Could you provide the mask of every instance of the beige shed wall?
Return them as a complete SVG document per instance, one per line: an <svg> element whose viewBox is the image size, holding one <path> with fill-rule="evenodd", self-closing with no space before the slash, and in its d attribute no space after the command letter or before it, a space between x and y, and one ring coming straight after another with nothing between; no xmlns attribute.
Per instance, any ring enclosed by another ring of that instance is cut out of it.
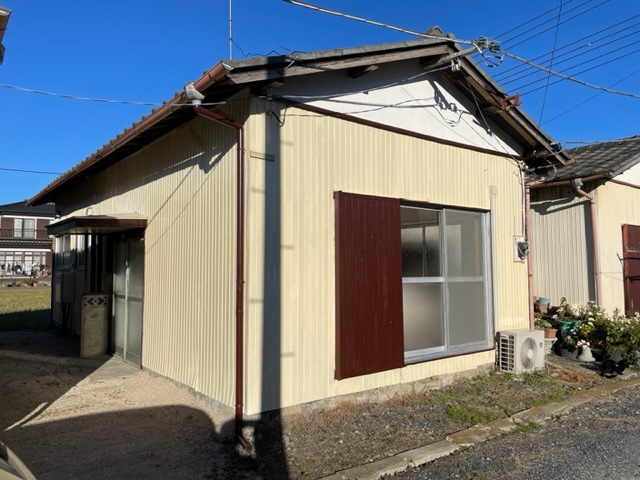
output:
<svg viewBox="0 0 640 480"><path fill-rule="evenodd" d="M569 185L532 190L532 240L534 295L550 298L557 305L563 295L569 303L584 304L595 299L594 265L589 200L576 196ZM640 225L640 188L608 181L591 191L595 184L587 185L584 189L595 198L596 206L596 223L599 247L599 258L601 274L601 306L610 312L617 308L624 312L624 305L622 229L623 224Z"/></svg>
<svg viewBox="0 0 640 480"><path fill-rule="evenodd" d="M531 239L530 249L532 257L533 289L533 296L549 298L553 305L558 305L562 297L566 297L567 301L572 304L585 304L590 301L595 301L595 286L593 278L593 266L589 201L583 197L578 197L570 186L556 186L531 190Z"/></svg>
<svg viewBox="0 0 640 480"><path fill-rule="evenodd" d="M58 205L66 215L84 215L86 206L92 206L94 215L138 212L148 218L148 226L145 232L145 276L142 363L144 367L181 383L228 406L234 406L235 368L234 354L235 310L236 164L236 130L205 118L198 117L125 160L89 179L59 200ZM247 104L231 101L227 111L234 119L243 119Z"/></svg>
<svg viewBox="0 0 640 480"><path fill-rule="evenodd" d="M513 236L523 234L523 194L517 168L510 159L445 145L316 114L294 108L282 109L275 103L256 101L255 111L247 126L248 195L247 242L247 317L246 412L251 414L281 406L288 406L389 385L406 383L436 375L460 372L493 363L496 354L492 351L423 363L391 371L339 381L334 379L335 357L335 308L334 191L340 191L401 198L431 203L490 210L490 185L497 189L495 217L497 244L498 330L528 327L527 280L526 264L513 260Z"/></svg>
<svg viewBox="0 0 640 480"><path fill-rule="evenodd" d="M598 221L598 227L602 285L602 306L610 312L617 307L624 313L625 308L623 278L623 266L620 260L623 256L622 224L640 225L640 188L608 182L598 188L596 200Z"/></svg>

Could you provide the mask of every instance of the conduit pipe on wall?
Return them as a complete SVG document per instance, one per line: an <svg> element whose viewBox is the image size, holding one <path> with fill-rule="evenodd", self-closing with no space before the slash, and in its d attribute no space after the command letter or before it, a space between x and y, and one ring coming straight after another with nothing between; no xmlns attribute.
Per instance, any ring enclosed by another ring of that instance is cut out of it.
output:
<svg viewBox="0 0 640 480"><path fill-rule="evenodd" d="M532 255L533 248L532 245L532 232L530 206L530 189L544 183L540 181L535 181L526 185L525 190L525 227L526 239L528 243L527 263L528 279L528 292L529 314L529 329L533 331L535 324L533 294L533 280Z"/></svg>
<svg viewBox="0 0 640 480"><path fill-rule="evenodd" d="M243 436L244 376L244 234L244 148L244 136L243 125L231 120L220 114L194 104L193 109L198 115L208 118L235 129L236 133L237 159L237 183L236 190L237 194L236 239L236 313L235 317L236 331L235 343L236 349L235 361L236 365L235 374L235 433L242 447L248 452L252 452L252 444Z"/></svg>
<svg viewBox="0 0 640 480"><path fill-rule="evenodd" d="M592 233L593 255L593 261L595 281L595 288L596 304L601 306L601 292L602 288L601 283L601 277L599 257L598 238L596 220L596 203L594 197L588 194L581 189L583 182L580 178L571 179L571 185L577 194L588 199L590 203L590 216Z"/></svg>

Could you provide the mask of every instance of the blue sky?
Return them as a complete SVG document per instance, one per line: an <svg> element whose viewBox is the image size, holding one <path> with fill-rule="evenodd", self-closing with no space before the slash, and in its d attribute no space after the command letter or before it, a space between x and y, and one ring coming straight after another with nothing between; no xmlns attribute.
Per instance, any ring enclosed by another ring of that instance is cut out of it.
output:
<svg viewBox="0 0 640 480"><path fill-rule="evenodd" d="M229 1L109 0L0 0L0 5L13 10L4 39L6 52L0 75L0 205L29 198L54 179L56 175L16 172L9 169L62 173L77 164L154 107L78 100L17 90L9 86L75 96L139 102L158 102L169 99L188 81L194 80L220 60L229 58ZM573 67L566 73L589 83L640 95L640 19L640 4L637 0L469 1L401 0L382 2L355 0L311 0L316 5L421 32L434 24L462 39L473 40L481 36L501 41L504 50L530 60L551 52L556 44L556 70ZM506 58L502 65L486 69L508 93L521 92L524 111L567 148L576 145L565 142L607 140L640 134L640 99L602 92L552 77L547 90L545 73L522 72L519 62ZM278 0L233 0L233 60L261 54L319 50L398 41L416 38L403 33L313 11ZM559 7L563 10L557 30Z"/></svg>

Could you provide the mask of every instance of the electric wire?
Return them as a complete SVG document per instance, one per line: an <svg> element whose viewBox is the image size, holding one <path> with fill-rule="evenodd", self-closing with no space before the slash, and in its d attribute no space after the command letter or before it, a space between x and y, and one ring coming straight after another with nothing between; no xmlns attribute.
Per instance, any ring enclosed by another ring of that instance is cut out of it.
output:
<svg viewBox="0 0 640 480"><path fill-rule="evenodd" d="M582 42L589 41L576 49L579 50L590 46L603 40L609 40L616 35L639 25L639 22L611 33L611 29L617 27L634 19L640 17L640 13L630 18L616 24L610 25L598 31L592 33L562 46L557 49L556 53L564 50ZM524 71L529 71L533 68L523 64L518 65L504 72L499 72L494 75L494 79L504 83L507 79L520 74ZM535 62L551 55L549 52L530 59ZM595 39L592 38L593 35L597 35L604 32L608 34ZM555 57L560 58L576 51L572 50L572 51ZM633 35L639 32L637 30L627 35Z"/></svg>
<svg viewBox="0 0 640 480"><path fill-rule="evenodd" d="M577 68L582 67L598 60L608 59L588 68L576 72L570 73L573 77L611 63L625 58L639 52L640 48L633 51L623 53L610 59L608 56L596 57L588 60L571 66L558 72L564 74L569 74L569 72ZM543 79L537 79L518 86L513 90L520 91L527 87L538 84ZM624 46L624 48L632 46L637 46L639 42L633 42ZM527 93L541 89L543 87L536 87L538 88L528 90ZM557 83L556 81L551 84Z"/></svg>
<svg viewBox="0 0 640 480"><path fill-rule="evenodd" d="M282 0L288 3L295 5L300 6L320 12L358 21L367 24L386 28L404 33L429 39L446 40L456 43L475 45L476 41L457 39L428 34L380 22L375 21L329 9L297 0Z"/></svg>
<svg viewBox="0 0 640 480"><path fill-rule="evenodd" d="M507 46L510 49L512 49L540 36L540 34L553 30L554 26L552 26L523 39L512 45ZM605 0L600 3L584 11L577 14L572 17L566 19L559 23L560 26L579 17L609 2L611 0ZM505 45L512 39L501 42ZM579 7L574 7L571 11ZM570 13L567 10L566 14ZM514 37L514 39L518 37Z"/></svg>
<svg viewBox="0 0 640 480"><path fill-rule="evenodd" d="M556 51L557 42L560 23L561 13L562 15L563 0L560 0L560 5L554 37L553 46L549 68L552 69L553 67L554 56ZM551 73L548 73L541 106L540 117L538 122L538 126L541 125L545 107L547 96Z"/></svg>
<svg viewBox="0 0 640 480"><path fill-rule="evenodd" d="M0 171L18 172L21 173L39 174L54 175L59 175L62 173L58 172L39 171L33 170L19 169L3 167L0 167Z"/></svg>
<svg viewBox="0 0 640 480"><path fill-rule="evenodd" d="M561 79L551 83L551 85L555 84L562 80L568 80L590 88L604 91L610 93L628 97L640 99L640 94L636 94L613 89L596 85L562 73L553 71L547 68L535 64L513 54L503 51L504 55L529 64L546 72L550 72ZM640 52L640 48L633 52L621 55L615 58L589 68L580 72L576 72L574 75L585 73L599 67L627 57L632 54ZM543 87L540 87L521 93L521 95L526 95L541 89Z"/></svg>
<svg viewBox="0 0 640 480"><path fill-rule="evenodd" d="M191 106L191 104L177 104L152 102L136 101L118 100L90 97L85 97L68 94L64 94L40 90L23 87L7 84L0 84L0 87L11 89L24 92L48 96L64 98L74 100L113 104L118 104L159 107L164 106L178 107ZM224 104L226 102L215 102L211 103L202 103L201 106L211 106Z"/></svg>
<svg viewBox="0 0 640 480"><path fill-rule="evenodd" d="M601 91L596 93L583 101L579 103L557 115L549 119L544 122L545 125L555 120L576 109L606 92ZM616 82L608 86L608 88L612 88L626 80L631 77L639 73L640 73L640 69L635 70L635 71Z"/></svg>
<svg viewBox="0 0 640 480"><path fill-rule="evenodd" d="M629 38L636 34L640 33L639 29L630 35L621 37L617 39L613 40L609 43L600 45L593 48L588 51L577 53L560 61L555 61L554 64L556 67L569 61L589 54L593 54L596 50L610 46L618 42ZM561 70L562 73L566 73L570 70L604 58L620 51L624 49L638 44L638 40L634 38L631 42L619 47L614 51L579 62L581 63L576 63ZM506 86L526 78L529 78L532 74L533 67L528 67L528 71L522 73L517 77L510 80L501 80L500 83L502 86ZM542 79L537 79L525 84L521 85L516 89L520 89L540 81ZM542 65L549 68L553 67L546 62L545 61ZM564 54L556 57L556 60L566 55Z"/></svg>
<svg viewBox="0 0 640 480"><path fill-rule="evenodd" d="M529 20L522 23L516 26L511 28L508 30L497 35L496 38L499 38L512 32L517 30L522 27L527 25L532 22L560 8L556 6L550 9L545 12L534 17ZM564 4L566 5L570 3L575 0L569 0Z"/></svg>
<svg viewBox="0 0 640 480"><path fill-rule="evenodd" d="M541 22L527 29L526 32L531 32L538 28L542 27L551 22L556 20L557 15L553 15L552 17ZM578 5L570 9L565 11L565 15L567 15L573 11L587 4L592 2L594 0L586 0ZM522 33L518 33L510 37L503 39L503 43L507 43L515 39L521 38ZM544 14L549 13L559 9L558 5ZM503 37L507 34L502 34L498 37Z"/></svg>

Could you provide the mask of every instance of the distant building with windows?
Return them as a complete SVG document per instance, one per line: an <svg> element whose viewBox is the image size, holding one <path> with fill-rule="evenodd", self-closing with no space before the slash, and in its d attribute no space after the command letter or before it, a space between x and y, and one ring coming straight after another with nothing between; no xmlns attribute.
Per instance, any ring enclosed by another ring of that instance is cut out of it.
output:
<svg viewBox="0 0 640 480"><path fill-rule="evenodd" d="M52 269L52 245L53 239L47 233L46 226L55 219L55 204L49 203L37 206L27 206L25 201L3 205L0 205L0 275L4 277L11 276L31 276L35 277L48 276Z"/></svg>

